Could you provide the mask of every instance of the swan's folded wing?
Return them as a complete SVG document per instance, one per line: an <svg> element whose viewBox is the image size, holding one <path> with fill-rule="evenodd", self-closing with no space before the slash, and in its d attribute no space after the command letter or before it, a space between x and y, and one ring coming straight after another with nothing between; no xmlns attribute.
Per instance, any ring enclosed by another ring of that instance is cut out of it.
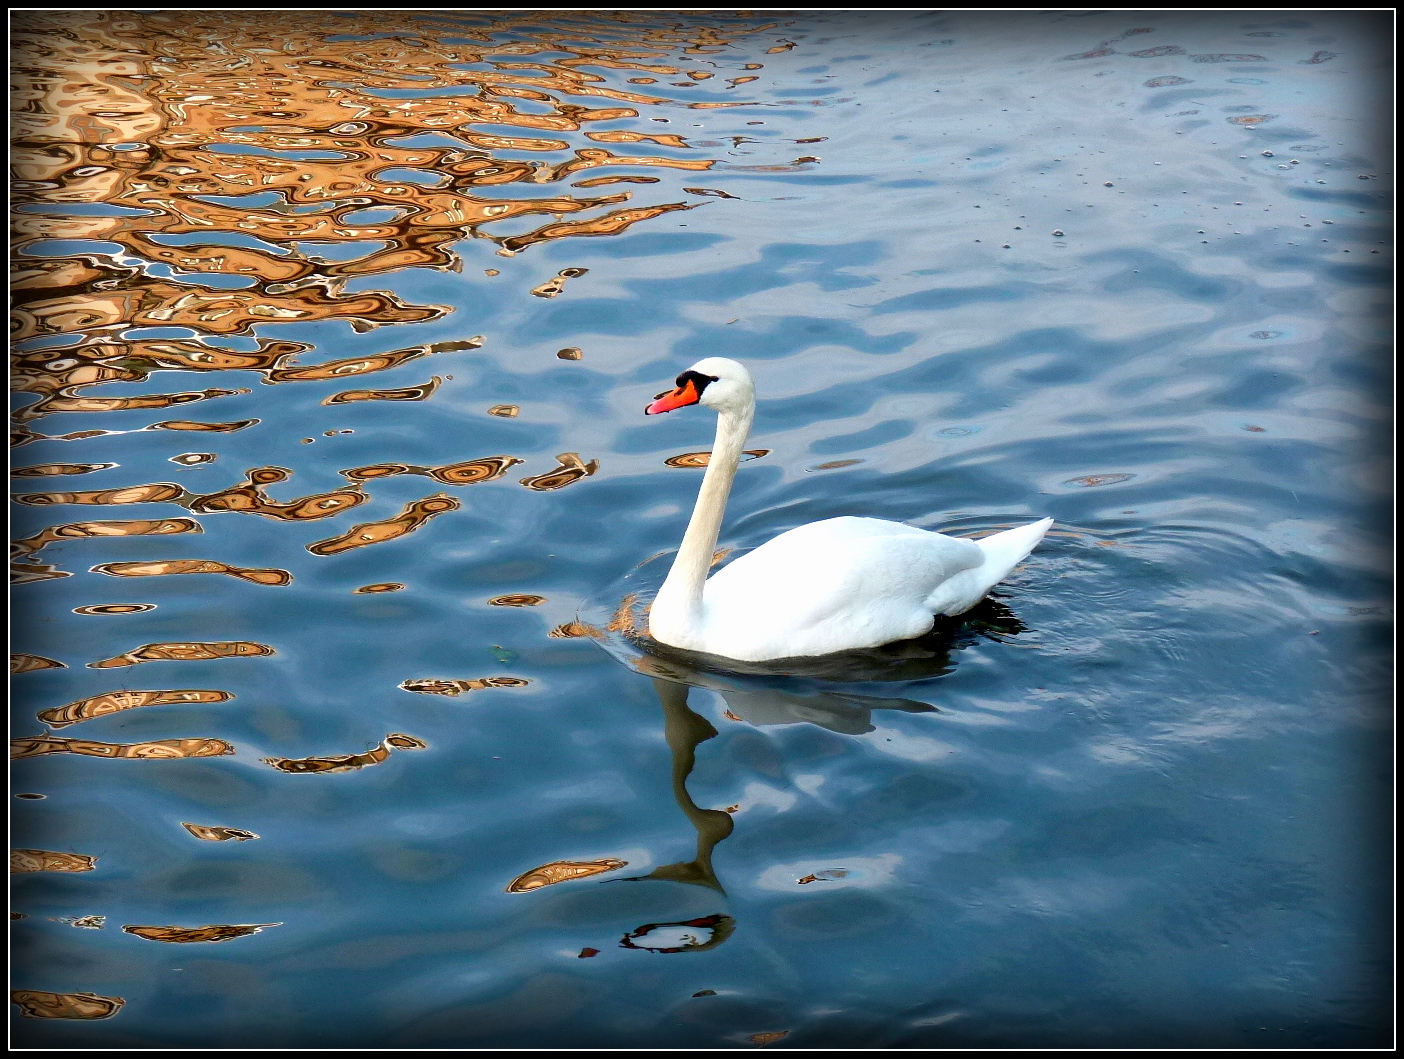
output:
<svg viewBox="0 0 1404 1059"><path fill-rule="evenodd" d="M941 582L981 563L983 555L973 542L904 527L912 532L867 535L846 533L871 527L838 527L840 533L808 532L827 524L819 523L784 534L718 571L706 583L703 620L710 649L738 658L737 650L755 651L760 643L779 653L770 656L807 655L877 645L918 635L930 628L932 617L924 602ZM876 523L880 520L842 520Z"/></svg>

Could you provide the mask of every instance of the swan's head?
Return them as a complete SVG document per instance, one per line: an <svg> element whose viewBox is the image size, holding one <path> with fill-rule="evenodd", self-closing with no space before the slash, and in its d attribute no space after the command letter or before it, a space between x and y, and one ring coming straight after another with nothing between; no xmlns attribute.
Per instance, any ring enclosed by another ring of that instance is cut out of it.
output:
<svg viewBox="0 0 1404 1059"><path fill-rule="evenodd" d="M656 399L645 408L645 415L657 414L693 404L701 404L720 412L743 413L754 407L754 385L748 371L740 363L726 358L710 357L699 361L676 378L676 389L658 395Z"/></svg>

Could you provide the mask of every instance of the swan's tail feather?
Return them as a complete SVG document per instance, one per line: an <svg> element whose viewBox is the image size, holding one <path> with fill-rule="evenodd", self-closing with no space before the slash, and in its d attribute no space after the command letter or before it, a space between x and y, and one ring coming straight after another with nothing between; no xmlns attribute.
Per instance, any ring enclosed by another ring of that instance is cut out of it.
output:
<svg viewBox="0 0 1404 1059"><path fill-rule="evenodd" d="M1007 577L1014 567L1029 555L1054 522L1053 518L1046 518L1036 522L980 538L975 541L986 556L978 571L986 591Z"/></svg>

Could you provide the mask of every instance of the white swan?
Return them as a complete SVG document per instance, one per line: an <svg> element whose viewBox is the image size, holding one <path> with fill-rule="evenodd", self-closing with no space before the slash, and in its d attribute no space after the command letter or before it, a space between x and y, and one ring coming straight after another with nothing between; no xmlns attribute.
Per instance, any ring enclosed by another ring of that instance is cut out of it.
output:
<svg viewBox="0 0 1404 1059"><path fill-rule="evenodd" d="M875 518L844 516L807 524L783 533L708 577L728 496L755 413L754 385L748 371L734 360L713 357L699 361L677 378L677 388L647 405L646 414L657 414L700 402L720 414L716 438L697 501L679 551L649 611L649 634L663 644L743 661L812 656L872 647L919 636L931 630L936 615L957 615L972 607L1030 553L1052 523L1050 518L971 541Z"/></svg>

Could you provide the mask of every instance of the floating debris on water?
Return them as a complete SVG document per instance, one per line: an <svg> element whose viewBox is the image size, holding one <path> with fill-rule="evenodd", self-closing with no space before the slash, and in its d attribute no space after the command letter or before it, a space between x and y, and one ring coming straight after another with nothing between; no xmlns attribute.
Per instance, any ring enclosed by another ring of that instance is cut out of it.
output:
<svg viewBox="0 0 1404 1059"><path fill-rule="evenodd" d="M245 841L259 839L259 835L248 830L218 826L206 826L182 821L181 826L198 839L206 841Z"/></svg>
<svg viewBox="0 0 1404 1059"><path fill-rule="evenodd" d="M579 454L575 452L567 452L555 456L560 466L555 470L539 475L521 479L521 484L531 489L541 491L549 491L562 488L584 477L595 474L599 467L598 460L591 460L588 464L581 461Z"/></svg>
<svg viewBox="0 0 1404 1059"><path fill-rule="evenodd" d="M562 882L584 878L616 870L627 866L627 861L611 858L592 861L557 861L530 870L516 877L504 890L509 893L524 893Z"/></svg>
<svg viewBox="0 0 1404 1059"><path fill-rule="evenodd" d="M687 951L703 951L716 947L726 940L735 929L736 922L732 917L722 914L715 914L686 921L647 924L625 935L621 940L621 947L645 950L660 953L675 953ZM647 939L662 943L652 945L638 943Z"/></svg>
<svg viewBox="0 0 1404 1059"><path fill-rule="evenodd" d="M529 679L506 676L495 676L466 680L452 680L436 678L422 678L405 680L398 686L403 690L416 693L450 696L456 696L464 692L494 688L524 687L530 683Z"/></svg>
<svg viewBox="0 0 1404 1059"><path fill-rule="evenodd" d="M11 477L39 477L83 474L116 467L120 465L112 463L67 464L47 464L16 468L10 471Z"/></svg>
<svg viewBox="0 0 1404 1059"><path fill-rule="evenodd" d="M220 690L196 689L136 691L122 690L84 698L63 706L43 710L37 714L37 718L56 730L90 719L141 707L163 705L228 702L236 698L232 693Z"/></svg>
<svg viewBox="0 0 1404 1059"><path fill-rule="evenodd" d="M711 452L707 451L685 453L665 459L664 463L668 466L678 468L705 468L709 463ZM746 462L764 457L772 451L768 449L758 449L754 450L744 450L741 462Z"/></svg>
<svg viewBox="0 0 1404 1059"><path fill-rule="evenodd" d="M391 749L410 750L425 749L429 745L419 738L400 733L391 733L380 744L368 751L357 754L348 754L310 757L298 759L280 758L264 758L262 762L280 771L295 774L320 774L349 771L381 763L388 759Z"/></svg>
<svg viewBox="0 0 1404 1059"><path fill-rule="evenodd" d="M405 589L405 585L401 583L387 582L383 583L376 583L358 587L352 591L356 594L373 594L400 591Z"/></svg>
<svg viewBox="0 0 1404 1059"><path fill-rule="evenodd" d="M98 856L30 849L11 849L10 854L10 874L41 872L62 872L69 873L94 871Z"/></svg>
<svg viewBox="0 0 1404 1059"><path fill-rule="evenodd" d="M272 647L249 641L225 641L221 642L173 642L146 644L118 656L88 664L88 668L115 668L162 660L209 660L218 658L270 656L276 653Z"/></svg>
<svg viewBox="0 0 1404 1059"><path fill-rule="evenodd" d="M558 350L556 355L558 359L576 361L583 359L583 351L577 347L568 347Z"/></svg>
<svg viewBox="0 0 1404 1059"><path fill-rule="evenodd" d="M546 597L530 594L509 594L488 599L488 604L492 606L513 607L526 607L535 606L546 601Z"/></svg>
<svg viewBox="0 0 1404 1059"><path fill-rule="evenodd" d="M10 756L12 760L61 753L70 753L85 756L128 759L169 759L200 758L231 755L235 753L233 745L220 739L208 738L169 739L129 744L109 743L52 736L16 737L10 740Z"/></svg>
<svg viewBox="0 0 1404 1059"><path fill-rule="evenodd" d="M98 616L121 615L141 613L156 609L157 605L153 604L107 604L83 606L71 609L74 614L86 616Z"/></svg>
<svg viewBox="0 0 1404 1059"><path fill-rule="evenodd" d="M47 669L62 668L67 668L66 664L46 657L31 654L19 653L11 653L9 657L9 671L12 675Z"/></svg>
<svg viewBox="0 0 1404 1059"><path fill-rule="evenodd" d="M293 575L286 570L262 568L242 568L211 560L188 559L142 562L115 562L96 565L90 568L91 572L122 577L133 577L212 573L225 574L254 583L271 586L288 586L293 580Z"/></svg>
<svg viewBox="0 0 1404 1059"><path fill-rule="evenodd" d="M530 293L535 296L543 298L553 298L563 292L565 283L568 279L575 278L585 275L589 270L582 268L567 268L562 270L553 278L531 289Z"/></svg>
<svg viewBox="0 0 1404 1059"><path fill-rule="evenodd" d="M717 990L705 989L692 994L692 998L698 998L717 995Z"/></svg>
<svg viewBox="0 0 1404 1059"><path fill-rule="evenodd" d="M20 1008L24 1018L90 1020L105 1019L114 1016L127 1002L122 998L101 996L90 992L72 993L58 993L28 990L11 990L11 1002Z"/></svg>
<svg viewBox="0 0 1404 1059"><path fill-rule="evenodd" d="M503 404L501 405L496 405L488 409L488 414L505 418L513 418L519 415L520 409L518 405Z"/></svg>
<svg viewBox="0 0 1404 1059"><path fill-rule="evenodd" d="M195 927L124 925L122 931L151 941L170 943L210 943L226 941L259 933L265 929L278 926L283 923L264 923L260 924L226 924Z"/></svg>
<svg viewBox="0 0 1404 1059"><path fill-rule="evenodd" d="M578 955L578 958L591 958L598 955L600 950L589 947L584 947Z"/></svg>
<svg viewBox="0 0 1404 1059"><path fill-rule="evenodd" d="M331 395L321 402L324 406L365 401L393 401L400 402L425 400L436 391L444 380L438 376L433 376L428 382L415 386L393 389L350 390Z"/></svg>
<svg viewBox="0 0 1404 1059"><path fill-rule="evenodd" d="M340 536L312 543L306 546L307 550L318 555L334 555L353 549L397 539L418 529L430 519L447 511L460 509L461 503L455 498L441 493L423 499L409 502L399 515L385 521L359 524Z"/></svg>

